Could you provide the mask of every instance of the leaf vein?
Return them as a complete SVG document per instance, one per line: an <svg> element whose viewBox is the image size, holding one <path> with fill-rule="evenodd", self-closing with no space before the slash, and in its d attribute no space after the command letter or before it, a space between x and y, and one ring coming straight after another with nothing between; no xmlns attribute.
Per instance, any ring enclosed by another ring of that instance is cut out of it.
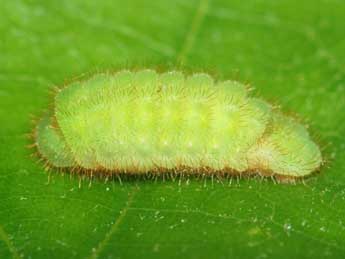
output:
<svg viewBox="0 0 345 259"><path fill-rule="evenodd" d="M200 29L203 20L207 12L209 5L209 0L200 0L198 5L197 10L192 21L191 26L188 32L187 33L180 52L179 53L177 57L177 59L178 63L182 64L185 62L186 56L192 48L194 44L196 36L196 35Z"/></svg>
<svg viewBox="0 0 345 259"><path fill-rule="evenodd" d="M116 232L117 231L119 226L122 222L126 216L129 209L133 201L133 199L135 195L138 191L140 189L136 188L129 194L128 200L125 206L122 210L120 215L110 229L105 235L104 239L100 241L95 249L94 248L90 257L88 258L93 259L94 259L98 258L100 254L104 249L109 242L111 238Z"/></svg>
<svg viewBox="0 0 345 259"><path fill-rule="evenodd" d="M8 236L8 235L3 228L1 224L0 227L0 239L4 241L4 242L7 246L12 255L12 258L19 259L20 257L16 249L11 241Z"/></svg>

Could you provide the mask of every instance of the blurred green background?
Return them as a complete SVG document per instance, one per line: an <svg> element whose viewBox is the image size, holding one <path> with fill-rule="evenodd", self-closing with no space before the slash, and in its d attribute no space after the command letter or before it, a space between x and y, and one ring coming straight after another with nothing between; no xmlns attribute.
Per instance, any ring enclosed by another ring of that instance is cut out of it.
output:
<svg viewBox="0 0 345 259"><path fill-rule="evenodd" d="M345 2L341 0L277 0L237 1L222 0L136 1L76 0L70 1L0 0L0 258L263 258L343 258L345 251L345 139ZM231 181L184 179L173 181L94 181L89 186L89 180L51 173L50 181L40 164L30 157L30 150L25 147L29 142L24 136L32 127L30 115L38 115L49 106L52 87L81 74L107 69L116 69L126 66L173 69L177 67L190 71L206 71L221 79L236 79L255 86L254 93L282 106L284 111L298 114L305 119L322 147L329 161L320 174L306 181L306 184L280 185L269 180L245 179Z"/></svg>

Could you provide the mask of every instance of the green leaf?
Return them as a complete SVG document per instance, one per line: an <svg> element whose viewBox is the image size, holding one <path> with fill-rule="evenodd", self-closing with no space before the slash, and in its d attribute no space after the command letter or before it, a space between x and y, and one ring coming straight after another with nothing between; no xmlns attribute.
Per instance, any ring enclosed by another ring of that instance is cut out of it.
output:
<svg viewBox="0 0 345 259"><path fill-rule="evenodd" d="M0 10L0 258L235 258L244 257L267 258L289 258L300 257L311 258L342 257L345 253L345 171L345 56L344 25L345 4L341 0L321 1L304 0L234 1L223 0L155 1L83 1L3 0ZM302 183L291 185L275 184L272 180L250 179L221 179L131 180L90 180L52 172L49 176L26 147L31 142L24 136L32 130L31 115L39 116L51 103L51 91L54 85L61 85L79 74L126 67L180 68L190 71L206 71L221 79L236 79L256 87L254 93L282 106L283 111L299 115L305 119L328 160L320 173Z"/></svg>

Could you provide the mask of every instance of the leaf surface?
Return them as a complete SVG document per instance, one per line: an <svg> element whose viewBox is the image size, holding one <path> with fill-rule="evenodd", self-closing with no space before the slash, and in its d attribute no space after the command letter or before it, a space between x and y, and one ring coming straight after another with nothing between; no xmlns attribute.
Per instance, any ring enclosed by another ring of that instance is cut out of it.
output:
<svg viewBox="0 0 345 259"><path fill-rule="evenodd" d="M296 256L308 258L340 258L345 252L345 193L344 188L345 172L345 54L344 23L345 3L339 0L323 1L302 0L264 1L231 1L224 0L156 1L23 1L2 1L0 13L0 258L236 258L243 257L268 258L292 258ZM328 162L319 175L307 180L306 184L280 185L269 180L251 179L215 179L201 180L191 179L131 181L78 179L69 175L46 174L42 165L35 163L37 159L30 157L29 142L24 135L32 130L31 115L39 115L51 102L51 91L54 85L62 85L78 75L108 69L118 69L126 66L173 69L178 67L190 71L205 71L215 75L218 79L234 79L255 86L254 94L281 105L285 112L300 115L309 124L315 138L323 148Z"/></svg>

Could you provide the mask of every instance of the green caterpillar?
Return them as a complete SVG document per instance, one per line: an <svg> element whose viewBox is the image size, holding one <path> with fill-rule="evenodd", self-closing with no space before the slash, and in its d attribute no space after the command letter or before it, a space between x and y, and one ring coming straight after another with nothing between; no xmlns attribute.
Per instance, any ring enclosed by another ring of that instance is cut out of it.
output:
<svg viewBox="0 0 345 259"><path fill-rule="evenodd" d="M249 174L255 172L263 174L294 178L307 176L320 167L322 160L320 149L311 139L305 128L293 119L272 108L270 104L260 99L248 96L247 90L244 85L233 81L216 82L209 75L200 73L187 76L180 72L174 71L159 74L152 70L143 70L135 72L124 70L114 74L104 73L97 74L86 80L72 83L57 92L54 101L54 108L39 121L35 131L35 139L39 154L45 159L50 166L58 168L77 168L98 172L140 174L155 172L160 174L174 170L197 174L201 172L210 174L227 173Z"/></svg>

